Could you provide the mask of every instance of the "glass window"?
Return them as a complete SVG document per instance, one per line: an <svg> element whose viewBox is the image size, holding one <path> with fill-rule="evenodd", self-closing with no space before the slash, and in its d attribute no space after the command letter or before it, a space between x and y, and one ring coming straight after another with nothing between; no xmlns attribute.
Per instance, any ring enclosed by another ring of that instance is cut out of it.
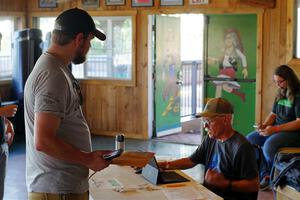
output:
<svg viewBox="0 0 300 200"><path fill-rule="evenodd" d="M85 79L102 79L125 80L132 80L133 59L132 48L133 35L132 20L132 16L95 16L93 18L97 28L104 31L107 37L105 41L101 41L96 39L92 40L90 49L88 53L86 62L79 65L72 65L72 72L76 78ZM47 40L46 34L53 29L55 18L53 17L39 17L37 27L42 30L44 42Z"/></svg>
<svg viewBox="0 0 300 200"><path fill-rule="evenodd" d="M21 28L20 18L16 17L0 16L0 28L1 26L0 35L0 80L4 80L11 79L12 75L12 47L14 36L15 29L16 30Z"/></svg>

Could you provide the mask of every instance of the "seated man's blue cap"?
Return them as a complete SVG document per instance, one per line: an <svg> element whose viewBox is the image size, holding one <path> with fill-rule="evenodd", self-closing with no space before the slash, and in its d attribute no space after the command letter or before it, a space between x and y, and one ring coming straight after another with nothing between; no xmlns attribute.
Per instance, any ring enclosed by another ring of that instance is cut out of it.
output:
<svg viewBox="0 0 300 200"><path fill-rule="evenodd" d="M95 24L91 16L85 11L81 9L75 8L71 9L70 9L63 12L56 18L55 23L54 30L62 31L67 33L74 34L74 35L82 32L83 33L90 33L94 35L94 36L102 41L106 39L106 38L105 34L100 31L96 28Z"/></svg>
<svg viewBox="0 0 300 200"><path fill-rule="evenodd" d="M211 98L207 103L203 111L203 112L196 114L196 117L211 117L218 116L222 115L233 114L233 107L230 102L223 98Z"/></svg>

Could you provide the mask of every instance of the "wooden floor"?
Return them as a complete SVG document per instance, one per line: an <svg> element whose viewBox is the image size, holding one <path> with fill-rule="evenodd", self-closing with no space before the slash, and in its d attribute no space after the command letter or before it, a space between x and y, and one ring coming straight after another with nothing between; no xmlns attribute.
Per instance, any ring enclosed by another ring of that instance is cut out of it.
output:
<svg viewBox="0 0 300 200"><path fill-rule="evenodd" d="M10 154L9 158L7 174L4 200L27 200L27 192L25 182L25 146L24 142L15 142L10 150ZM151 151L155 153L160 156L168 156L174 158L178 158L188 156L198 147L194 145L177 144L165 142L150 140L146 141L140 140L126 139L125 149L130 150L138 150ZM93 149L114 149L114 138L108 137L103 137L97 136L92 138ZM203 168L199 165L198 165L192 169L185 170L186 173L193 177L196 181L203 182ZM259 192L259 200L273 200L273 195L271 191L266 192Z"/></svg>

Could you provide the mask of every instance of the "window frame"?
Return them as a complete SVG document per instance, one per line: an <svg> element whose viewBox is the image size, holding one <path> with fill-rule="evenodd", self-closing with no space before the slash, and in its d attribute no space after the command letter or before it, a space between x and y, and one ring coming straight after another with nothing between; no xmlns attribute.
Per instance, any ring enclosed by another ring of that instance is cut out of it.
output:
<svg viewBox="0 0 300 200"><path fill-rule="evenodd" d="M115 79L111 77L103 78L104 77L94 78L88 77L87 79L83 79L77 78L79 79L81 83L88 84L110 85L115 86L129 86L133 87L136 86L136 18L137 12L136 10L134 11L103 11L99 13L100 12L94 11L88 11L89 14L93 17L103 17L108 16L106 17L118 16L131 17L132 21L132 58L131 75L131 79L126 80L124 79ZM36 18L41 17L54 17L58 16L61 12L34 12L29 15L29 27L37 27L36 21L37 22Z"/></svg>
<svg viewBox="0 0 300 200"><path fill-rule="evenodd" d="M0 17L8 17L19 18L20 22L20 28L23 29L25 28L25 13L23 12L6 12L0 11ZM10 83L11 83L12 80L12 76L5 78L0 78L0 85L4 85ZM13 56L13 52L12 51L11 57ZM16 24L14 24L14 25L16 29ZM18 30L20 29L17 29L14 31ZM13 69L12 70L13 72Z"/></svg>
<svg viewBox="0 0 300 200"><path fill-rule="evenodd" d="M297 0L293 0L291 1L287 1L287 46L286 63L287 61L288 65L295 66L300 66L300 58L296 58L296 54L297 30L297 11L296 13L297 5Z"/></svg>

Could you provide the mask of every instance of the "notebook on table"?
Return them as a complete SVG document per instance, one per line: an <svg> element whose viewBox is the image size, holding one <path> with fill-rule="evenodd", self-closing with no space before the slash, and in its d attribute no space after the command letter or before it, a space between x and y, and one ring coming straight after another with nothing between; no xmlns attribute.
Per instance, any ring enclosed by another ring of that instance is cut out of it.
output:
<svg viewBox="0 0 300 200"><path fill-rule="evenodd" d="M161 171L159 167L155 157L151 158L148 163L143 169L142 172L143 177L153 184L164 184L171 183L184 182L191 181L174 171Z"/></svg>

